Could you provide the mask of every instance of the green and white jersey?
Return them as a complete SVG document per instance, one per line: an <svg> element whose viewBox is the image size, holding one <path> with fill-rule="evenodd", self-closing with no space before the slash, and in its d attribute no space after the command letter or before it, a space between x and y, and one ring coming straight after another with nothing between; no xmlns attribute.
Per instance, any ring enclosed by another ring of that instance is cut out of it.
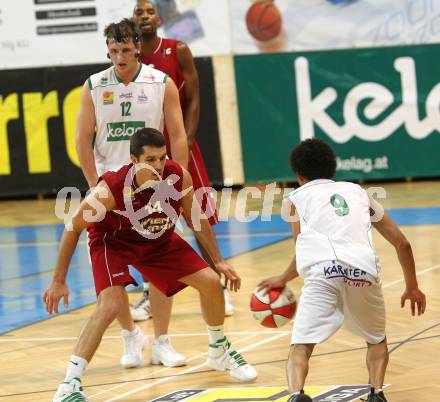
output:
<svg viewBox="0 0 440 402"><path fill-rule="evenodd" d="M337 260L363 270L377 278L379 268L378 259L374 251L372 244L370 209L370 200L368 194L359 185L347 182L336 182L332 180L318 179L307 183L289 194L288 198L295 207L300 219L300 232L296 244L296 259L298 272L303 275L308 268L316 264L326 261Z"/></svg>
<svg viewBox="0 0 440 402"><path fill-rule="evenodd" d="M132 81L126 86L118 77L113 66L90 77L88 81L95 109L96 125L96 138L94 148L95 162L99 177L108 170L118 170L121 166L130 162L129 144L131 136L138 130L145 127L151 127L163 131L163 106L167 74L146 65L139 63L138 71Z"/></svg>

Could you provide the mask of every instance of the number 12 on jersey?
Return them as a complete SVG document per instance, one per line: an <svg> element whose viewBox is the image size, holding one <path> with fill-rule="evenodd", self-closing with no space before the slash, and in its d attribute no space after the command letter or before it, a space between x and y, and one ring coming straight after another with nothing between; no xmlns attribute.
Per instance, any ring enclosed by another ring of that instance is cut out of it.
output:
<svg viewBox="0 0 440 402"><path fill-rule="evenodd" d="M120 105L122 110L121 112L122 116L131 116L130 109L131 111L131 106L132 106L131 102L127 101L128 102L122 102Z"/></svg>

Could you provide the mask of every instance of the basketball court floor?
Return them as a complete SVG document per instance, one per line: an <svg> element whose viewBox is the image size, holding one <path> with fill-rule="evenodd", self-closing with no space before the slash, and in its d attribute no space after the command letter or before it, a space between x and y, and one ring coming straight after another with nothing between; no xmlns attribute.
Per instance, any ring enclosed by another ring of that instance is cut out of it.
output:
<svg viewBox="0 0 440 402"><path fill-rule="evenodd" d="M179 368L166 368L149 364L150 349L145 350L142 368L123 370L118 363L123 349L117 322L111 325L83 378L86 393L95 401L273 401L287 400L285 367L291 332L291 324L277 329L266 329L256 322L249 311L250 295L260 279L283 271L292 257L293 246L288 227L279 216L278 198L271 219L264 217L246 223L232 217L215 228L222 253L239 272L243 280L242 290L232 296L236 314L224 320L226 331L232 343L258 371L259 378L252 384L238 384L226 374L212 371L204 365L207 349L206 327L202 320L196 291L186 289L175 297L170 332L174 347L188 357L188 366ZM85 241L83 236L69 271L70 307L57 317L49 317L43 309L41 294L49 282L57 251L57 246L63 227L54 215L54 200L1 201L0 232L0 401L50 401L59 382L63 380L66 366L77 335L94 306L95 296ZM400 296L404 287L400 267L393 249L379 236L375 234L375 245L381 261L383 286L387 310L387 331L391 354L386 380L389 385L386 394L390 402L434 401L440 390L440 294L440 181L384 184L387 194L383 204L411 241L416 261L420 286L427 296L427 311L423 317L411 317L409 308L400 309ZM317 347L311 362L308 384L315 401L358 401L368 379L365 365L365 346L362 341L342 329L326 343ZM300 296L302 281L298 279L289 283L296 296ZM151 340L152 321L139 323ZM248 204L248 210L261 210L258 200ZM138 301L139 293L133 290L129 293L131 302ZM191 234L186 229L183 235L192 243Z"/></svg>

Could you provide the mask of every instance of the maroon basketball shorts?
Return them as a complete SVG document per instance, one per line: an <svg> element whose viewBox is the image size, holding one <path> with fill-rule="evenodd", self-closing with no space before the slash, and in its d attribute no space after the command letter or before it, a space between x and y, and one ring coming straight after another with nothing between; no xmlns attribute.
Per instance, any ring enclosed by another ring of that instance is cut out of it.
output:
<svg viewBox="0 0 440 402"><path fill-rule="evenodd" d="M129 272L128 265L132 265L136 269L158 289L167 296L172 296L187 286L178 280L197 272L209 266L187 242L175 233L168 239L148 242L132 242L113 236L113 232L99 233L93 232L89 239L89 243L96 294L99 295L102 290L112 286L126 286L130 284L138 285Z"/></svg>

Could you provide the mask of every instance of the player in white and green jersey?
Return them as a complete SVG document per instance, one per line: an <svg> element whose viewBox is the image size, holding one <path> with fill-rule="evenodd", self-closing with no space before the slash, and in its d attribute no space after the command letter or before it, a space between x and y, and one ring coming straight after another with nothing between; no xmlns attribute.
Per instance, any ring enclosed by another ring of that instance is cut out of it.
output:
<svg viewBox="0 0 440 402"><path fill-rule="evenodd" d="M130 139L134 132L145 127L155 128L162 132L164 116L163 109L167 75L162 72L139 62L135 75L127 85L122 82L114 66L91 76L87 81L93 102L96 122L96 138L94 148L95 163L100 177L106 171L118 169L127 162L127 150Z"/></svg>
<svg viewBox="0 0 440 402"><path fill-rule="evenodd" d="M139 49L140 45L135 25L128 20L123 20L120 24L110 24L109 27L122 26L132 38L123 38L126 33L114 30L106 32L108 55L112 62L111 67L88 78L83 87L78 118L77 133L77 150L83 172L90 187L95 186L100 175L109 170L117 169L129 162L127 156L129 152L129 140L134 132L143 127L151 127L162 131L165 122L169 132L172 158L184 167L188 167L188 146L179 99L178 91L173 81L163 73L139 62ZM94 147L92 147L96 129L96 136Z"/></svg>
<svg viewBox="0 0 440 402"><path fill-rule="evenodd" d="M309 367L309 361L315 345L325 341L339 329L344 321L352 331L364 339L368 347L366 360L371 383L371 391L368 396L368 402L387 402L382 390L388 359L388 351L385 330L385 310L377 258L372 245L371 232L372 226L395 247L404 275L406 288L401 298L402 307L409 298L413 316L416 308L419 315L424 313L426 305L425 295L419 290L415 272L415 264L410 244L398 227L376 202L357 184L332 181L336 168L336 158L332 149L325 142L315 139L308 139L299 144L291 153L291 164L300 184L298 189L289 194L285 204L296 245L296 254L283 274L263 280L258 287L267 289L284 287L287 282L299 276L303 277L304 283L293 329L287 372L290 396L287 402L312 402L311 398L304 394L303 388Z"/></svg>

